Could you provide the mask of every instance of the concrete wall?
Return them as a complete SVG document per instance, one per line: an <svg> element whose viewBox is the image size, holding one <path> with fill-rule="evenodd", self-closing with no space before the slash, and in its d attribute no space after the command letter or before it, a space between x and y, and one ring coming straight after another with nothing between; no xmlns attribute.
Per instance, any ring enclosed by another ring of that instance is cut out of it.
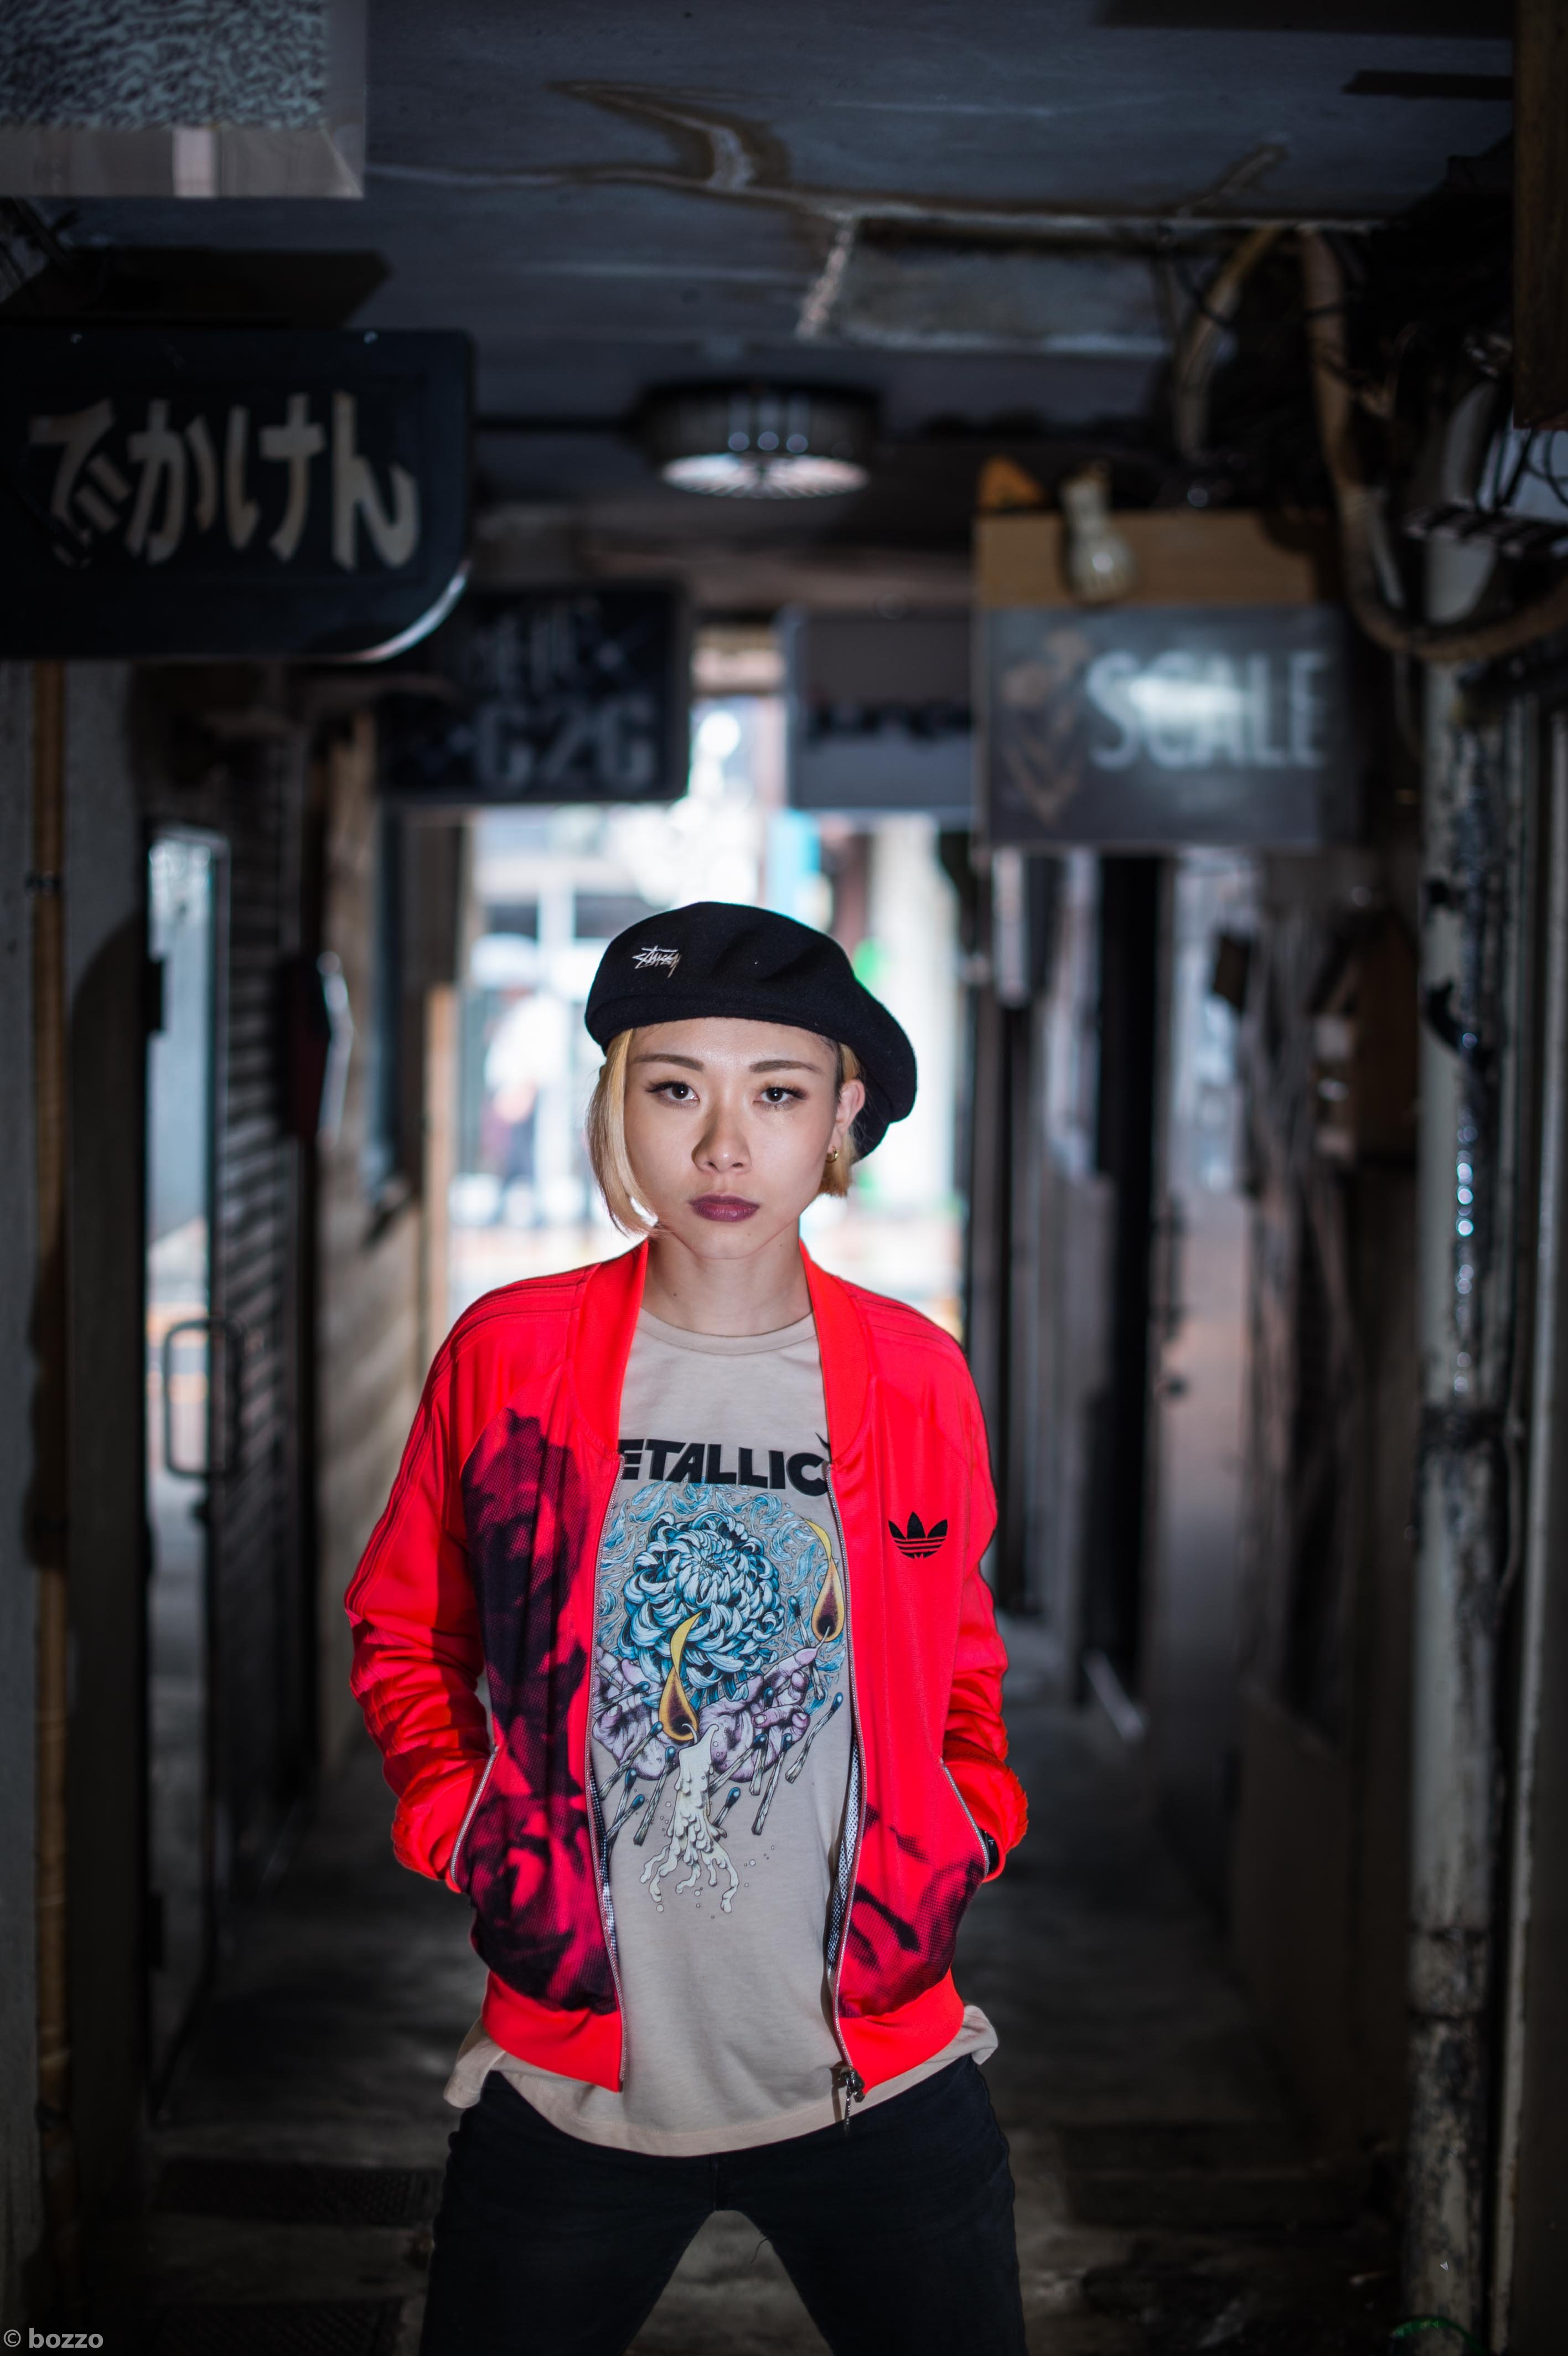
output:
<svg viewBox="0 0 1568 2356"><path fill-rule="evenodd" d="M143 956L141 827L124 729L128 673L121 667L72 666L67 677L65 897L70 1059L68 1262L69 1294L69 1579L72 1668L69 1740L69 1888L73 2119L84 2221L90 2231L134 2154L142 2109L142 1236ZM5 1016L0 1033L0 1782L6 1797L0 1869L0 2241L6 2321L38 2292L31 2265L41 2234L35 2099L34 1855L34 1584L27 1550L34 1269L29 899L31 766L29 671L0 666L0 959Z"/></svg>
<svg viewBox="0 0 1568 2356"><path fill-rule="evenodd" d="M1563 2273L1568 2253L1568 2167L1564 2163L1564 2120L1568 2115L1568 1581L1561 1570L1568 1547L1568 1523L1561 1478L1547 1507L1544 1550L1552 1572L1544 1581L1539 1655L1540 1716L1531 1825L1532 1869L1523 1964L1522 2113L1519 2149L1517 2242L1508 2344L1514 2356L1554 2356L1563 2339ZM1568 1455L1568 1389L1559 1355L1553 1419L1558 1448ZM1568 1333L1568 1258L1564 1239L1559 1240L1556 1315L1560 1335Z"/></svg>
<svg viewBox="0 0 1568 2356"><path fill-rule="evenodd" d="M0 1157L0 1789L7 1795L0 1846L0 2317L8 2328L23 2315L24 2271L38 2243L42 2225L37 2144L32 2117L36 2089L36 2015L33 1827L34 1813L35 1585L25 1537L33 1363L29 1339L33 1274L33 1162L30 929L25 877L30 863L30 671L22 665L0 665L0 1118L7 1148Z"/></svg>
<svg viewBox="0 0 1568 2356"><path fill-rule="evenodd" d="M1355 1637L1358 1691L1350 1729L1357 1797L1351 1883L1356 1962L1349 2014L1349 2057L1362 2143L1403 2144L1406 2116L1406 2015L1413 1551L1410 1525L1412 1482L1418 1445L1413 1173L1392 1168L1365 1173L1359 1179L1355 1242L1358 1282L1368 1311L1361 1366L1368 1423L1374 1439L1364 1471Z"/></svg>
<svg viewBox="0 0 1568 2356"><path fill-rule="evenodd" d="M73 2115L90 2255L93 2227L136 2162L144 2117L144 820L129 738L133 674L126 666L71 666L67 687L67 945L71 1056L69 1218L70 1500L69 1571L73 1657L69 1799ZM321 1160L317 1197L317 1372L322 1756L330 1762L353 1726L341 1594L389 1489L417 1400L421 1355L421 1214L417 1190L368 1192L364 1169L371 1065L379 817L373 792L374 736L365 721L320 763L323 942L340 958L358 1031L339 1133ZM25 1541L32 1363L32 1047L29 1008L30 672L0 666L0 965L6 1020L0 1026L0 1108L8 1150L0 1160L0 2258L5 2320L24 2312L42 2223L36 2130L33 1835L34 1590Z"/></svg>
<svg viewBox="0 0 1568 2356"><path fill-rule="evenodd" d="M1350 1638L1350 1703L1343 1740L1328 1742L1254 1683L1244 1695L1233 1890L1235 1949L1303 2107L1325 2145L1346 2158L1393 2152L1403 2142L1406 2118L1405 2015L1413 1558L1408 1519L1417 1438L1413 1177L1392 1169L1359 1177L1354 1268L1363 1340L1360 1420L1364 1437Z"/></svg>
<svg viewBox="0 0 1568 2356"><path fill-rule="evenodd" d="M1404 1145L1413 1097L1414 980L1406 932L1379 913L1356 935L1354 1140L1338 1162L1309 1143L1281 1157L1292 1113L1319 1067L1311 983L1330 966L1340 909L1402 904L1385 872L1328 860L1277 865L1269 881L1261 952L1269 958L1278 1048L1254 1065L1253 1133L1258 1198L1254 1242L1247 1558L1249 1629L1240 1728L1240 1794L1232 1885L1234 1949L1302 2106L1325 2148L1347 2159L1395 2153L1404 2134L1413 1488L1418 1435L1414 1171ZM1316 1291L1295 1271L1309 1212L1332 1245Z"/></svg>
<svg viewBox="0 0 1568 2356"><path fill-rule="evenodd" d="M347 1687L349 1641L342 1596L389 1493L415 1409L421 1378L421 1212L418 1198L368 1192L364 1169L372 1073L379 813L374 793L374 725L367 715L330 746L322 762L323 878L322 947L339 958L356 1031L340 1127L318 1159L317 1458L320 1751L325 1766L339 1755L358 1720Z"/></svg>
<svg viewBox="0 0 1568 2356"><path fill-rule="evenodd" d="M66 719L68 961L70 1010L70 1604L74 1665L69 1794L73 2102L85 2219L90 2228L129 2160L143 2105L143 1758L144 1583L143 1430L144 1358L144 848L127 734L130 667L80 665L69 668Z"/></svg>

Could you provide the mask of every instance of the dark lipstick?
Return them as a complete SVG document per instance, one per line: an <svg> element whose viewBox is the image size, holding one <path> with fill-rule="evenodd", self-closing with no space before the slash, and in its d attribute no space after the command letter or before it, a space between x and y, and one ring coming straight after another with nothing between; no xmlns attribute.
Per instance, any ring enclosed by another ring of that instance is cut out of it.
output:
<svg viewBox="0 0 1568 2356"><path fill-rule="evenodd" d="M733 1223L749 1219L761 1207L759 1204L740 1196L726 1194L709 1194L692 1199L690 1206L699 1217L721 1223Z"/></svg>

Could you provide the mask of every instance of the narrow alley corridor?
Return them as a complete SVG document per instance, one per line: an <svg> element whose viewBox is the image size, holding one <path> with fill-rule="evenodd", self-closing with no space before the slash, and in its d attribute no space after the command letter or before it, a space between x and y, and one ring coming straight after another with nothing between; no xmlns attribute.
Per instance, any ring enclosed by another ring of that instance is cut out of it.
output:
<svg viewBox="0 0 1568 2356"><path fill-rule="evenodd" d="M1393 2241L1354 2185L1307 2162L1212 1928L1149 1817L1136 1767L1095 1708L1074 1713L1032 1697L1029 1630L1013 1625L1009 1712L1015 1758L1031 1797L1033 1830L1008 1873L973 1909L960 1946L959 1984L994 2019L1002 2044L987 2074L1012 2149L1029 2348L1057 2356L1179 2356L1213 2348L1235 2356L1329 2356L1382 2350L1398 2312ZM157 2132L151 2218L122 2228L97 2311L136 2302L154 2356L413 2356L430 2223L450 2124L441 2087L482 1992L458 1900L395 1867L386 1842L389 1804L371 1750L357 1749L257 1918L169 2094ZM799 2356L822 2348L786 2277L743 2219L720 2214L702 2231L635 2346L641 2356Z"/></svg>
<svg viewBox="0 0 1568 2356"><path fill-rule="evenodd" d="M0 78L0 2356L1568 2356L1568 0L936 0L521 9L514 0L12 0ZM495 2070L435 2235L464 2040L465 2095ZM996 2121L1012 2152L1020 2301Z"/></svg>

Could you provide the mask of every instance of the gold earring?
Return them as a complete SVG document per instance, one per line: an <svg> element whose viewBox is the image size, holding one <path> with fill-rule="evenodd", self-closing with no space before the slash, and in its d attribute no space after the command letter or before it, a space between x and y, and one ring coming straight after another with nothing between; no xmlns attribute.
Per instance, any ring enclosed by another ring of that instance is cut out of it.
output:
<svg viewBox="0 0 1568 2356"><path fill-rule="evenodd" d="M826 1158L828 1162L832 1162L837 1160L839 1148L833 1148L828 1152Z"/></svg>

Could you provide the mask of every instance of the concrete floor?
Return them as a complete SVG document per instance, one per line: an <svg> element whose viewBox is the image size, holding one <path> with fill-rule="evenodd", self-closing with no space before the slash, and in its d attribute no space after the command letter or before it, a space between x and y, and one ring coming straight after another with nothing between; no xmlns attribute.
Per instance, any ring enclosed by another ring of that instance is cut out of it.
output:
<svg viewBox="0 0 1568 2356"><path fill-rule="evenodd" d="M1302 2149L1217 1937L1155 1829L1135 1768L1102 1721L1033 1699L1021 1665L1008 1701L1016 1762L1031 1795L1032 1832L1007 1875L976 1902L960 1944L959 1982L996 2022L1002 2044L987 2074L1012 2148L1029 2349L1059 2356L1328 2356L1384 2350L1395 2310L1392 2241L1357 2190L1314 2168ZM453 2051L476 2011L481 1978L459 1901L394 1866L385 1838L390 1803L368 1748L336 1779L273 1897L254 1917L174 2085L154 2140L162 2192L106 2249L95 2320L137 2324L149 2356L414 2356L433 2189L452 2119L440 2095ZM802 2356L824 2348L779 2265L743 2218L719 2216L699 2235L635 2348L642 2356ZM307 2164L376 2177L302 2177Z"/></svg>

